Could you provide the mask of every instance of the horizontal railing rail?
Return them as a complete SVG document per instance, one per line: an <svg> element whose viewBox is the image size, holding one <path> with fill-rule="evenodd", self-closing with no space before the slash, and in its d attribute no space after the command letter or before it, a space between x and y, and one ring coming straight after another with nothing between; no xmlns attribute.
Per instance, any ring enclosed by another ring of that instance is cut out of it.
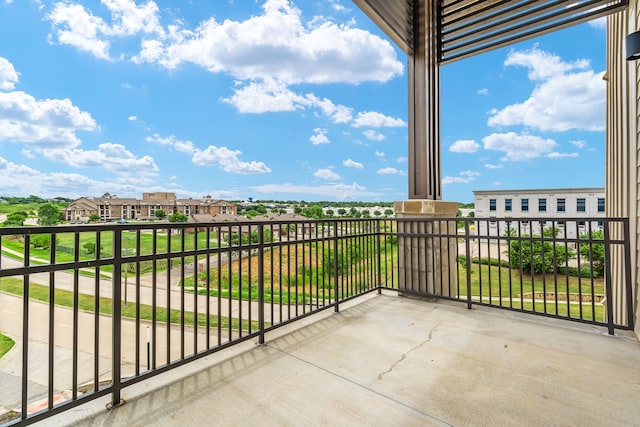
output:
<svg viewBox="0 0 640 427"><path fill-rule="evenodd" d="M632 310L616 311L612 298L631 300L629 230L627 219L526 219L375 219L371 218L252 222L91 224L76 226L0 228L0 296L3 308L0 331L16 338L16 371L8 387L15 391L15 399L0 404L9 410L0 423L27 425L102 396L110 395L110 406L120 405L123 388L252 338L264 344L266 333L294 321L330 308L338 312L340 304L367 293L391 289L407 295L431 296L464 302L470 307L477 304L602 325L610 331L633 327Z"/></svg>

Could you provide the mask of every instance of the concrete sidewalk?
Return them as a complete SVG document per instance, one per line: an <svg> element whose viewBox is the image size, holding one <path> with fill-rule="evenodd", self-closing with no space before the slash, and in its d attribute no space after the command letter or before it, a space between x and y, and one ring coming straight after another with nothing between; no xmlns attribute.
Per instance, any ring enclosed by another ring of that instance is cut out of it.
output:
<svg viewBox="0 0 640 427"><path fill-rule="evenodd" d="M103 409L109 399L102 398L47 420L44 424L90 426L202 426L221 425L274 426L278 425L339 426L365 425L382 426L410 426L453 425L458 426L533 425L628 426L640 423L640 345L630 332L608 337L602 328L483 307L468 311L465 306L446 302L428 302L399 297L387 292L383 296L369 295L344 305L340 313L324 312L270 333L265 347L248 343L226 350L124 389L123 396L128 403L109 412Z"/></svg>

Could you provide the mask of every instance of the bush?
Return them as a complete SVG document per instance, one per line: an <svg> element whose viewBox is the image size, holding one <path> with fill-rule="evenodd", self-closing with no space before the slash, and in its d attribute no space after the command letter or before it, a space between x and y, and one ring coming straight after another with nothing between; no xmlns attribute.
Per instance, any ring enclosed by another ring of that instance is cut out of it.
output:
<svg viewBox="0 0 640 427"><path fill-rule="evenodd" d="M47 234L36 234L31 236L31 245L35 248L39 248L47 250L50 248L51 244L51 235Z"/></svg>
<svg viewBox="0 0 640 427"><path fill-rule="evenodd" d="M567 261L575 256L573 250L562 245L556 245L551 241L542 241L539 235L534 235L532 240L515 240L510 242L509 254L512 268L519 269L526 273L534 274L551 273L558 270L558 268L563 266ZM544 237L553 237L550 230L544 233Z"/></svg>

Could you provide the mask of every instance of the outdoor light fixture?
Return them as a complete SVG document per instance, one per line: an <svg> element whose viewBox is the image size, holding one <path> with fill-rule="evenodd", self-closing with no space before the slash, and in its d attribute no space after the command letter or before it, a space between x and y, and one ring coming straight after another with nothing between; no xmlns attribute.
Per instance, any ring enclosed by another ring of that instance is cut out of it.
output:
<svg viewBox="0 0 640 427"><path fill-rule="evenodd" d="M640 30L630 34L626 36L625 42L626 46L626 53L627 57L626 58L628 61L640 59Z"/></svg>

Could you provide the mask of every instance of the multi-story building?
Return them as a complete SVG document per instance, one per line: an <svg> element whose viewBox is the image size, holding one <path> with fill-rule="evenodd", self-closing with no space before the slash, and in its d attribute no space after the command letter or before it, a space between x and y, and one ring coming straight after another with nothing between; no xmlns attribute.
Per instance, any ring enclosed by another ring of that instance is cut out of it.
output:
<svg viewBox="0 0 640 427"><path fill-rule="evenodd" d="M64 212L66 221L77 222L88 222L91 215L98 215L102 221L122 219L129 220L143 220L156 219L156 212L162 210L168 215L179 213L189 216L202 214L211 215L225 214L230 215L237 215L237 205L226 201L212 199L209 195L201 199L177 199L175 193L165 192L157 192L155 193L143 193L142 199L126 198L120 198L114 195L105 195L101 197L83 197L70 203Z"/></svg>
<svg viewBox="0 0 640 427"><path fill-rule="evenodd" d="M539 234L543 226L546 230L554 226L557 230L560 237L575 238L589 231L596 231L602 229L602 221L596 219L605 217L605 188L566 188L560 189L513 190L484 190L474 191L475 205L475 217L490 220L477 222L476 227L479 235L503 235L510 226L509 219L519 219L520 233L525 234ZM562 218L573 219L567 222Z"/></svg>

